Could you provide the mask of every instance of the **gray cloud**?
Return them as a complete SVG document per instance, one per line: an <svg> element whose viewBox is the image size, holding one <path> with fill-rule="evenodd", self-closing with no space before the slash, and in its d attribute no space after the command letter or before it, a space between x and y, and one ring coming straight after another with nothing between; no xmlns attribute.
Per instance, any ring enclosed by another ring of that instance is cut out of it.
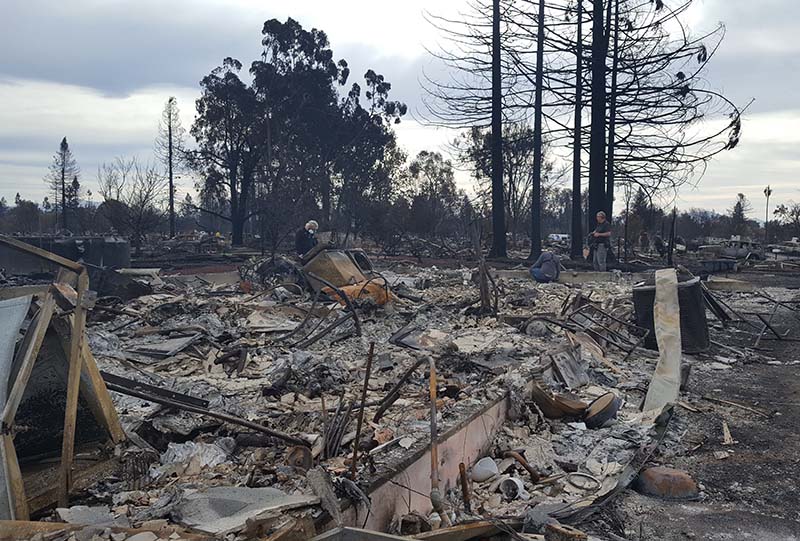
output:
<svg viewBox="0 0 800 541"><path fill-rule="evenodd" d="M179 0L175 1L145 0L138 2L90 2L78 0L54 9L49 0L4 0L4 32L0 33L0 75L6 78L44 80L92 88L111 96L126 95L153 85L197 87L201 78L228 56L238 58L246 67L261 54L261 29L264 21L273 17L284 19L276 8L253 7L248 10L222 2L211 4L198 1ZM407 59L384 55L379 48L347 43L339 46L334 39L332 46L336 58L346 58L359 76L369 67L383 74L410 99L418 93L416 78L420 65ZM310 29L314 23L297 16L300 23Z"/></svg>
<svg viewBox="0 0 800 541"><path fill-rule="evenodd" d="M161 105L169 94L177 93L187 121L191 117L199 80L227 56L234 56L247 65L260 54L261 24L270 18L284 19L290 13L306 27L318 26L329 33L335 57L349 60L355 82L369 67L383 74L393 84L392 97L407 102L413 112L422 109L419 77L438 70L421 48L420 40L430 42L430 30L420 14L425 0L406 0L401 14L394 3L353 0L343 8L322 7L318 0L291 3L233 0L76 0L56 3L49 0L2 0L3 31L0 36L0 95L8 85L17 85L0 106L0 150L0 194L12 197L17 189L40 200L41 179L62 135L70 137L87 181L94 177L97 164L121 154L149 155ZM798 109L795 100L800 81L800 47L796 39L800 5L790 0L762 0L756 1L704 0L698 3L699 27L711 28L719 19L727 23L728 33L707 74L710 85L741 105L756 97L752 115ZM796 163L794 147L751 137L752 129L746 122L741 147L710 167L697 192L687 192L686 200L701 201L704 193L722 198L721 185L746 183L765 184L771 174L785 183L790 175L785 171ZM399 131L401 141L414 150L450 137L407 121ZM461 5L461 0L439 0L436 9ZM760 130L772 120L757 122ZM29 116L17 113L30 108ZM125 103L130 96L136 103ZM30 81L54 83L42 85Z"/></svg>
<svg viewBox="0 0 800 541"><path fill-rule="evenodd" d="M0 73L10 77L53 81L93 88L109 94L128 94L139 88L157 84L192 86L225 56L253 56L258 54L262 21L255 17L250 21L239 20L237 10L226 10L223 5L192 11L190 2L157 2L146 0L135 4L124 2L74 2L58 4L44 0L10 0L4 8L4 31L0 35L0 49L5 51L0 60Z"/></svg>

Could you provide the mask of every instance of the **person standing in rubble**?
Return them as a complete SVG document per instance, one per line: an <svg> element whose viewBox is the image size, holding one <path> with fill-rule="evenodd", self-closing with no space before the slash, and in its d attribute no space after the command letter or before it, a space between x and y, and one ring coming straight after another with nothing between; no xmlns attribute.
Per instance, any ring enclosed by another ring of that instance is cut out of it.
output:
<svg viewBox="0 0 800 541"><path fill-rule="evenodd" d="M557 280L560 274L560 261L557 255L547 251L543 251L530 269L530 273L533 279L539 283L549 283Z"/></svg>
<svg viewBox="0 0 800 541"><path fill-rule="evenodd" d="M646 230L643 230L640 234L639 239L639 243L641 251L645 253L648 253L650 249L650 243L649 236Z"/></svg>
<svg viewBox="0 0 800 541"><path fill-rule="evenodd" d="M305 226L297 231L295 239L295 250L298 256L302 258L306 254L318 244L318 241L315 235L319 227L318 222L311 220L305 224Z"/></svg>
<svg viewBox="0 0 800 541"><path fill-rule="evenodd" d="M610 248L611 226L607 220L605 212L601 211L596 214L597 225L591 236L594 244L593 267L595 271L605 272L607 269L607 255Z"/></svg>

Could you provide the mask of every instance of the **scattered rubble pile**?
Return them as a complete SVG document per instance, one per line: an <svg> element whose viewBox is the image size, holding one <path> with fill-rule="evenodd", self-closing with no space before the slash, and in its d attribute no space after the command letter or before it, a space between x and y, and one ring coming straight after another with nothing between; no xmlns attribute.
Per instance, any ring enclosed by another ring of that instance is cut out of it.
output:
<svg viewBox="0 0 800 541"><path fill-rule="evenodd" d="M68 508L58 508L53 519L92 526L100 539L157 539L159 528L173 528L164 538L230 537L253 538L286 528L313 533L315 524L356 522L344 516L353 511L359 525L406 535L486 517L521 517L527 532L543 533L588 516L633 482L648 459L668 465L670 456L689 444L680 441L682 419L669 406L641 412L660 354L642 347L650 329L635 325L632 284L619 274L615 281L574 286L532 283L523 273L490 279L496 306L487 311L479 293L480 273L471 269L448 270L401 264L375 271L380 287L365 295L339 286L311 288L287 266L283 272L257 273L264 261L249 264L240 283L218 283L197 277L146 273L133 277L153 292L127 300L111 295L98 298L88 320L88 340L129 440L119 448L120 472L93 485ZM420 486L403 470L416 460L425 460L433 429L440 441L465 432L461 457L448 450L437 466L448 471L445 461L461 466L461 476L441 477L443 502L430 501L430 477ZM792 310L796 305L784 292L714 294L723 311L735 320L737 312L764 313L765 294ZM691 369L715 369L753 356L746 349L723 344L709 353L682 356ZM410 503L405 509L374 498L389 486ZM747 332L716 317L711 323L714 334ZM144 528L149 532L127 534L118 529ZM701 487L681 496L702 498ZM487 428L488 415L495 415L500 424ZM476 450L467 451L467 434Z"/></svg>

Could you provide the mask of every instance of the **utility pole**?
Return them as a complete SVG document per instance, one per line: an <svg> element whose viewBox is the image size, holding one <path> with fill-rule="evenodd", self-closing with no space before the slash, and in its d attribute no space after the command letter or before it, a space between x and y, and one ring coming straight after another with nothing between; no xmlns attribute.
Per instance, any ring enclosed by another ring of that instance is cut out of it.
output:
<svg viewBox="0 0 800 541"><path fill-rule="evenodd" d="M491 154L492 174L492 217L493 243L490 253L490 257L503 258L507 257L503 180L502 131L501 59L500 24L500 0L493 0L493 14L492 21L493 25L492 44L492 116L491 120L492 142Z"/></svg>
<svg viewBox="0 0 800 541"><path fill-rule="evenodd" d="M766 249L769 237L768 236L769 214L769 200L772 193L771 187L769 185L764 189L764 193L766 197L765 223L764 226L765 231L764 236L764 248Z"/></svg>

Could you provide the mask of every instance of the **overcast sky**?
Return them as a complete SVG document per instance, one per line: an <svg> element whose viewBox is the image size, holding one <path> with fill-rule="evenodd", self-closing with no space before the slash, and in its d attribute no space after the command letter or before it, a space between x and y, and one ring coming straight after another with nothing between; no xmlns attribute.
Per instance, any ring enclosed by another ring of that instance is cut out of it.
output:
<svg viewBox="0 0 800 541"><path fill-rule="evenodd" d="M168 95L176 95L187 129L192 121L199 80L229 55L248 65L260 52L261 27L266 19L293 17L305 27L317 27L327 32L336 58L346 58L357 76L372 67L393 83L392 97L407 102L413 111L421 107L419 80L423 69L434 69L424 47L435 46L438 36L422 16L426 8L451 15L464 7L465 1L305 0L81 0L2 0L0 7L0 149L0 195L12 202L15 193L40 202L47 193L43 178L62 137L66 135L81 168L83 186L93 190L98 164L123 154L149 160L160 114ZM725 211L741 191L753 201L755 217L764 217L764 185L773 185L773 203L794 199L800 203L800 105L796 104L800 86L800 4L790 0L696 0L689 17L694 30L710 29L722 20L728 28L725 40L707 75L714 87L740 105L756 98L745 119L740 147L715 160L696 189L683 189L678 204L683 208L699 206ZM422 126L412 119L405 119L398 129L401 144L412 154L424 148L437 149L455 134Z"/></svg>

